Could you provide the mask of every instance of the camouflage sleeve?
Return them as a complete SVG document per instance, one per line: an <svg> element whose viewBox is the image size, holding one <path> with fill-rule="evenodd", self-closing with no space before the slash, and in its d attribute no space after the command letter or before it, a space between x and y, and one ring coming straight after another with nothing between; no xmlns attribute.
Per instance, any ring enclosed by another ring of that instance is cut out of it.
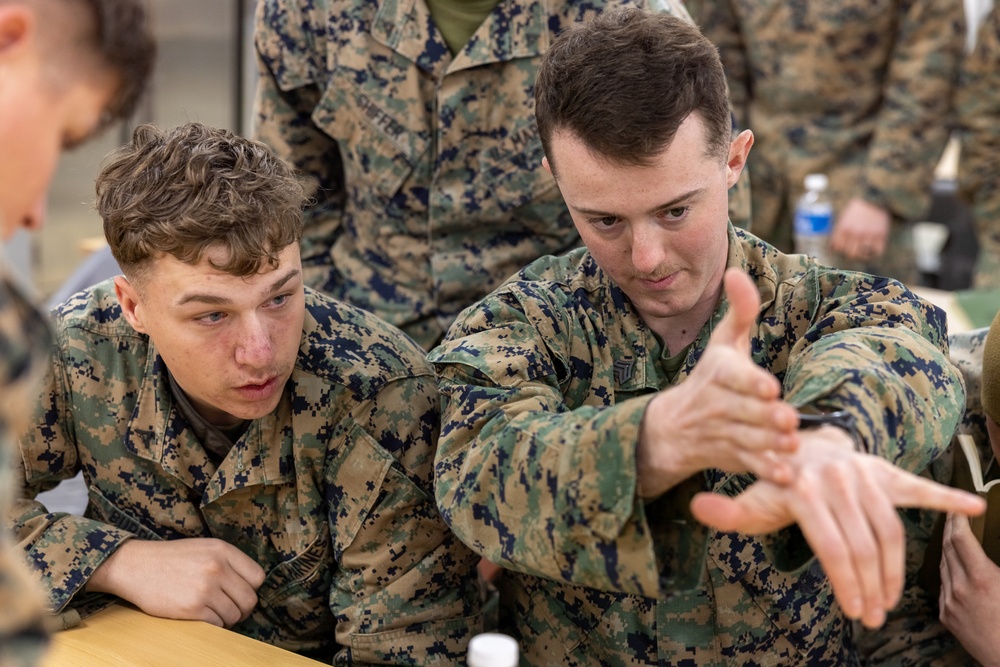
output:
<svg viewBox="0 0 1000 667"><path fill-rule="evenodd" d="M686 517L689 498L703 487L697 478L657 501L655 516L647 518L646 506L636 499L635 447L643 414L653 395L635 398L610 406L568 407L560 388L556 366L573 367L575 373L587 373L588 360L553 354L549 348L572 336L572 323L556 320L561 309L539 297L530 317L510 293L490 297L466 312L452 329L448 340L431 354L441 381L443 423L436 464L436 494L443 517L460 538L484 557L505 568L588 587L653 597L693 586L702 570L708 533ZM651 530L652 519L666 530Z"/></svg>
<svg viewBox="0 0 1000 667"><path fill-rule="evenodd" d="M334 549L339 565L330 594L330 606L337 619L337 643L343 647L334 664L452 665L464 663L469 638L482 630L476 563L479 559L450 532L438 514L433 495L433 447L438 431L438 393L432 376L394 380L371 400L360 403L354 411L347 438L351 452L329 468L328 492L337 511L329 517L334 529ZM370 507L357 509L343 503L342 497L373 498Z"/></svg>
<svg viewBox="0 0 1000 667"><path fill-rule="evenodd" d="M322 100L321 85L325 83L327 38L325 2L315 0L307 4L282 0L268 0L257 4L255 43L259 73L254 110L254 137L269 145L278 155L291 164L305 177L312 198L304 216L303 259L309 259L313 252L324 252L339 229L344 196L342 163L338 143L318 127L312 118Z"/></svg>
<svg viewBox="0 0 1000 667"><path fill-rule="evenodd" d="M858 433L866 450L912 472L921 471L946 448L960 420L966 402L962 378L947 357L948 345L944 312L913 294L898 282L884 278L833 271L810 271L786 296L788 307L820 297L821 303L810 326L794 347L783 382L787 400L797 405L815 404L826 409L844 409L856 416Z"/></svg>
<svg viewBox="0 0 1000 667"><path fill-rule="evenodd" d="M73 477L79 469L66 377L61 355L55 351L52 366L44 381L28 427L20 440L20 453L24 468L24 487L22 495L8 513L8 519L29 564L40 578L50 611L62 611L82 589L96 568L106 560L122 542L133 536L128 532L101 522L64 513L49 513L43 505L33 499L41 491L55 486L59 481ZM113 432L107 437L117 437Z"/></svg>
<svg viewBox="0 0 1000 667"><path fill-rule="evenodd" d="M748 60L738 20L729 0L690 0L687 4L693 18L703 33L718 49L726 74L730 103L738 128L748 128L747 106L750 98L750 81Z"/></svg>
<svg viewBox="0 0 1000 667"><path fill-rule="evenodd" d="M1000 7L994 6L980 27L975 48L963 63L959 87L956 94L956 108L961 140L961 157L958 167L959 186L964 199L970 203L980 245L980 254L975 277L976 287L1000 287Z"/></svg>
<svg viewBox="0 0 1000 667"><path fill-rule="evenodd" d="M884 80L882 100L873 137L869 147L862 182L861 196L905 219L916 220L926 214L930 201L930 187L933 171L941 155L949 133L951 102L964 47L965 25L962 0L913 0L901 3L899 22L893 49Z"/></svg>

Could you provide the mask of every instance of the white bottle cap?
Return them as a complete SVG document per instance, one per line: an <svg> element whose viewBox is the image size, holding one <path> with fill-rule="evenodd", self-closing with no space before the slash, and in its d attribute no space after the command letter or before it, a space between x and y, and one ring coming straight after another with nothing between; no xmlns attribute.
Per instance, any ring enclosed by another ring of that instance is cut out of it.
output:
<svg viewBox="0 0 1000 667"><path fill-rule="evenodd" d="M516 641L508 635L497 633L483 633L475 636L470 640L468 651L468 663L470 667L518 667L518 646Z"/></svg>
<svg viewBox="0 0 1000 667"><path fill-rule="evenodd" d="M824 174L816 173L807 175L804 180L804 185L807 190L825 190L828 186L828 177Z"/></svg>

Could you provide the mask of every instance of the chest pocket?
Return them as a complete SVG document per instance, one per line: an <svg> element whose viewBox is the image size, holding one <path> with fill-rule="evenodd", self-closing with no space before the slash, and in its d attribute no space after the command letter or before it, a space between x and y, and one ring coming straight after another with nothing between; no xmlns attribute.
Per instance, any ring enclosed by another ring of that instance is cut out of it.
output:
<svg viewBox="0 0 1000 667"><path fill-rule="evenodd" d="M479 158L481 172L491 193L502 211L507 212L536 200L548 193L553 201L562 201L554 179L542 165L544 154L542 144L534 120L529 120L516 126L499 142L482 151Z"/></svg>
<svg viewBox="0 0 1000 667"><path fill-rule="evenodd" d="M359 75L338 67L312 116L313 122L338 143L344 165L347 186L367 193L377 193L386 201L394 196L428 149L429 141L410 129L391 111L389 101L374 85L362 86L355 82Z"/></svg>

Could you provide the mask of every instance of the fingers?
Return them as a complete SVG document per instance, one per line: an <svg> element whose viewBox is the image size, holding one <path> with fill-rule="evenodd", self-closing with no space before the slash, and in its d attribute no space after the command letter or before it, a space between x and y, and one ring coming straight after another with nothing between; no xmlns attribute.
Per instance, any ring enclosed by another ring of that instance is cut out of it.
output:
<svg viewBox="0 0 1000 667"><path fill-rule="evenodd" d="M232 550L228 556L228 562L233 571L238 575L255 591L263 582L266 574L261 566L254 560L233 545Z"/></svg>
<svg viewBox="0 0 1000 667"><path fill-rule="evenodd" d="M724 285L727 299L729 303L729 310L713 331L709 345L716 344L730 346L747 355L750 353L751 332L760 308L760 298L756 286L746 273L738 269L729 268L724 275Z"/></svg>
<svg viewBox="0 0 1000 667"><path fill-rule="evenodd" d="M901 508L921 508L959 514L966 516L976 516L983 513L986 507L985 501L977 495L956 488L948 487L909 473L894 466L889 462L879 459L877 463L883 467L888 479L883 483L888 490L891 499L895 506Z"/></svg>
<svg viewBox="0 0 1000 667"><path fill-rule="evenodd" d="M983 561L988 560L978 541L972 532L969 520L966 516L955 514L949 514L946 520L944 537L943 550L946 544L951 555L955 568L963 572L970 570Z"/></svg>
<svg viewBox="0 0 1000 667"><path fill-rule="evenodd" d="M790 525L793 521L782 508L767 496L775 494L773 485L756 483L733 499L716 493L706 492L696 494L690 504L690 510L695 519L705 525L723 532L741 532L745 534L761 534L771 532Z"/></svg>
<svg viewBox="0 0 1000 667"><path fill-rule="evenodd" d="M220 595L212 607L225 622L227 628L232 626L248 617L256 606L258 600L255 589L250 584L240 577L233 577L222 584L222 591L225 595Z"/></svg>

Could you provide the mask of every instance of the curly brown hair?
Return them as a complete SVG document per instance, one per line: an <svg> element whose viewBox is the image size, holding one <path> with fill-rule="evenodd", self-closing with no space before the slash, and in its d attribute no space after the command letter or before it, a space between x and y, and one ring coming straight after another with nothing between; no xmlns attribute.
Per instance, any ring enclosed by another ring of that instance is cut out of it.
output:
<svg viewBox="0 0 1000 667"><path fill-rule="evenodd" d="M214 268L244 278L258 272L265 263L276 268L281 250L300 240L302 231L301 213L305 200L304 190L294 171L261 142L243 138L227 130L211 128L198 123L190 123L166 132L148 124L135 128L131 143L110 154L96 179L96 207L103 220L105 235L115 258L130 281L140 281L153 260L165 253L191 265L197 264L208 247L226 247L228 260Z"/></svg>
<svg viewBox="0 0 1000 667"><path fill-rule="evenodd" d="M569 130L596 154L620 164L646 166L669 145L683 121L692 113L698 113L706 127L708 155L726 158L733 135L725 75L716 47L689 22L664 13L651 13L634 7L608 9L589 22L575 24L559 34L541 61L535 84L535 115L543 146L551 168L555 170L550 141L555 130Z"/></svg>

